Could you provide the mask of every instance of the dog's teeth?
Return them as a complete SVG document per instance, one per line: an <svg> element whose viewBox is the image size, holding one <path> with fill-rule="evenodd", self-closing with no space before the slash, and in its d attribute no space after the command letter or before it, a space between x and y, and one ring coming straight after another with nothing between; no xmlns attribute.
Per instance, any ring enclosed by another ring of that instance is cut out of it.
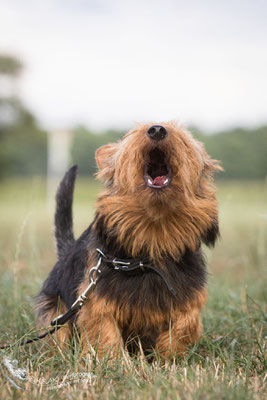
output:
<svg viewBox="0 0 267 400"><path fill-rule="evenodd" d="M152 180L150 179L148 179L148 183L151 184L152 184Z"/></svg>
<svg viewBox="0 0 267 400"><path fill-rule="evenodd" d="M164 184L168 183L169 179L167 177L167 179L165 179L164 183L163 181Z"/></svg>

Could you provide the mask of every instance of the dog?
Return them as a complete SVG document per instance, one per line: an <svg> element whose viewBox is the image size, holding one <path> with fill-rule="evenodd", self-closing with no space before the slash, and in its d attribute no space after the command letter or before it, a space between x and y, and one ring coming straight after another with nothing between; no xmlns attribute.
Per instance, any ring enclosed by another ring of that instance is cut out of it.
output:
<svg viewBox="0 0 267 400"><path fill-rule="evenodd" d="M72 167L66 174L58 188L55 218L55 234L57 243L58 261L49 275L36 299L36 317L38 326L47 327L59 313L65 313L88 286L90 269L100 262L100 271L97 282L79 312L61 331L61 343L71 341L74 326L85 352L89 345L96 349L99 357L109 354L118 356L122 345L129 350L138 345L146 352L157 352L161 357L168 358L181 355L188 347L199 339L202 329L200 314L207 298L206 283L206 267L201 248L201 242L213 247L219 235L218 218L218 207L213 179L214 172L221 170L219 162L210 158L201 144L185 128L170 122L159 124L143 124L127 133L120 141L102 146L96 151L97 177L104 182L105 190L97 198L95 219L78 240L74 239L72 221L72 202L77 166ZM122 269L131 266L127 272Z"/></svg>

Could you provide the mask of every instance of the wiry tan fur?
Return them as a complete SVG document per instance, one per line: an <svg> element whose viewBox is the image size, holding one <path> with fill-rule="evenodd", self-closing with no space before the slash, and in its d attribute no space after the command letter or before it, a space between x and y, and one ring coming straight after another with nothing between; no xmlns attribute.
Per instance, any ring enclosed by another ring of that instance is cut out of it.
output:
<svg viewBox="0 0 267 400"><path fill-rule="evenodd" d="M194 251L199 246L202 235L217 217L218 213L216 197L211 177L213 172L221 169L216 160L212 160L205 151L202 144L193 139L190 133L172 123L163 124L169 133L162 146L169 158L173 173L172 185L159 193L154 193L146 187L143 177L143 173L147 155L156 145L147 137L146 132L150 125L144 125L130 132L118 143L101 147L95 155L100 169L98 177L107 182L113 176L113 185L100 195L97 202L97 209L101 216L105 216L105 222L110 231L116 227L119 240L132 256L136 257L141 254L149 253L152 260L160 261L166 254L178 259L184 252L186 247Z"/></svg>
<svg viewBox="0 0 267 400"><path fill-rule="evenodd" d="M207 154L202 144L197 141L183 128L171 123L162 123L169 135L159 144L166 155L172 170L172 179L169 187L153 190L146 185L144 178L144 169L147 162L149 152L158 146L147 134L148 129L152 124L141 125L124 136L121 141L103 146L96 151L96 159L99 169L97 176L105 183L106 188L99 196L97 202L97 216L91 229L96 230L100 220L104 220L104 225L111 238L115 236L117 241L130 257L135 258L149 255L151 261L163 270L167 269L164 261L168 258L179 261L187 249L193 252L197 251L206 233L218 217L217 201L212 177L214 172L221 169L216 160L212 160ZM76 324L81 336L82 344L85 352L89 343L96 348L99 356L109 353L116 357L124 344L122 330L127 337L134 338L141 333L146 336L155 337L155 349L164 357L172 357L185 351L187 345L198 340L202 330L200 313L208 295L203 287L190 293L190 300L175 306L171 294L167 300L168 312L163 312L161 306L150 309L146 306L142 308L129 304L126 294L122 294L120 298L115 301L104 296L98 296L95 291L91 292L88 300L78 314ZM83 281L78 289L78 296L88 287L89 270L97 263L97 255L94 247L88 243L88 265ZM43 314L41 320L43 324L49 323L55 317L58 306L55 304L44 314L43 309L49 309L48 305L40 305ZM139 296L150 296L145 285L141 286ZM72 333L66 329L64 338Z"/></svg>

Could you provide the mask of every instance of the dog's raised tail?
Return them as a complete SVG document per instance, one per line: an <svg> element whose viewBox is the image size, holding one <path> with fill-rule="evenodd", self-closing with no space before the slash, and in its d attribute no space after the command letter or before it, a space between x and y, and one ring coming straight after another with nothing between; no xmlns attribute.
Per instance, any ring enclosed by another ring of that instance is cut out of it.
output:
<svg viewBox="0 0 267 400"><path fill-rule="evenodd" d="M78 167L75 165L69 169L64 176L59 186L56 197L55 229L55 234L57 246L58 259L62 259L64 257L68 250L73 244L75 240L73 232L73 223L72 212L73 194L75 181Z"/></svg>

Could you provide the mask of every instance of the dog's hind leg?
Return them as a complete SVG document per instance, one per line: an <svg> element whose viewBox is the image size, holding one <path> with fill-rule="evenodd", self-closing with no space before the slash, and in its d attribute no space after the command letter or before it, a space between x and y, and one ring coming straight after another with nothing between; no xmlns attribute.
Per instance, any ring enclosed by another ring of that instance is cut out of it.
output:
<svg viewBox="0 0 267 400"><path fill-rule="evenodd" d="M46 329L51 329L51 321L60 314L64 314L67 310L64 304L59 297L55 297L49 296L41 292L37 297L35 307L36 317L36 321L37 329L42 330L38 334L46 332ZM69 342L71 338L71 328L69 323L60 328L59 330L52 334L52 337L47 336L47 342L54 347L56 343L61 347L62 347L64 343Z"/></svg>

